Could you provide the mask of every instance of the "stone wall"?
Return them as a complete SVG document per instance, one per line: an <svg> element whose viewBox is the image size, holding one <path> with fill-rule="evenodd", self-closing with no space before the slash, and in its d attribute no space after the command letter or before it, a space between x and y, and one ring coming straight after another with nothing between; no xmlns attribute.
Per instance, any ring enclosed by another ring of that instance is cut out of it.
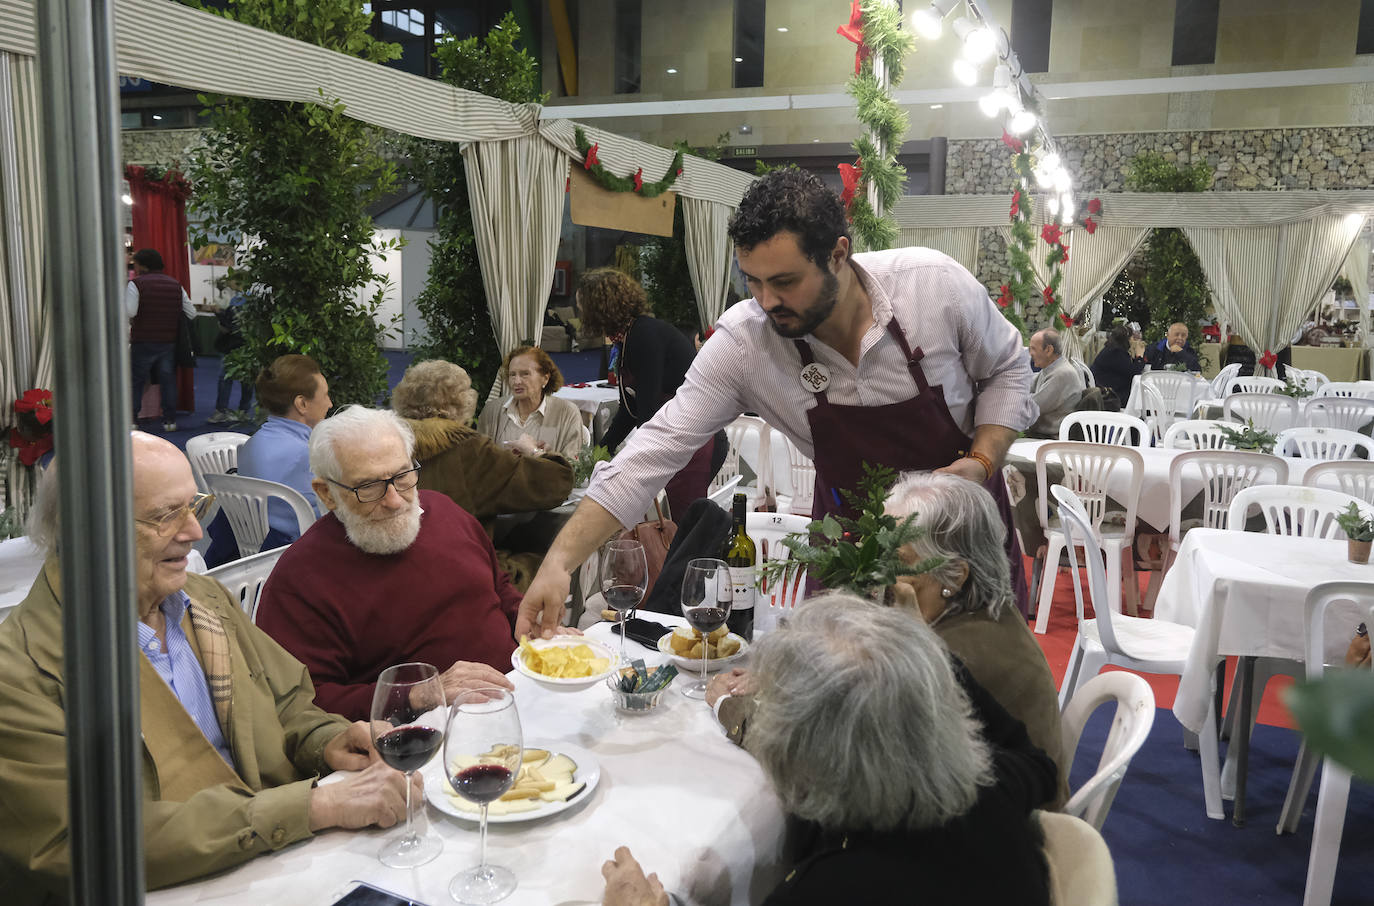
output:
<svg viewBox="0 0 1374 906"><path fill-rule="evenodd" d="M175 165L184 170L189 166L192 149L200 144L201 129L196 128L169 130L126 130L121 133L121 147L122 163L144 165L155 164L165 168Z"/></svg>

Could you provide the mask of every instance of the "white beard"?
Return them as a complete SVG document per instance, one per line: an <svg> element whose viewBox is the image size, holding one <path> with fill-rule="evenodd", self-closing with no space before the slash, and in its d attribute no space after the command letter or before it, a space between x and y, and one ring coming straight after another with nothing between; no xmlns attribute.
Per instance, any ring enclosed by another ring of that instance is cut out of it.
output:
<svg viewBox="0 0 1374 906"><path fill-rule="evenodd" d="M411 503L407 508L391 518L380 521L371 520L342 506L336 508L335 512L344 526L347 539L362 551L377 555L391 555L405 550L415 541L421 526L422 509L417 501Z"/></svg>

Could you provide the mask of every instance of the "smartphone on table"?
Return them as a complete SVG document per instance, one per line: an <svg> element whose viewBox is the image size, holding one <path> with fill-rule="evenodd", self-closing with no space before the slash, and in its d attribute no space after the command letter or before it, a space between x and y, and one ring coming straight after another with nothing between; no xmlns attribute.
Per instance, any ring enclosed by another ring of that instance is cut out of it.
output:
<svg viewBox="0 0 1374 906"><path fill-rule="evenodd" d="M352 881L336 892L336 898L332 901L331 906L428 906L423 902L390 892L361 881Z"/></svg>

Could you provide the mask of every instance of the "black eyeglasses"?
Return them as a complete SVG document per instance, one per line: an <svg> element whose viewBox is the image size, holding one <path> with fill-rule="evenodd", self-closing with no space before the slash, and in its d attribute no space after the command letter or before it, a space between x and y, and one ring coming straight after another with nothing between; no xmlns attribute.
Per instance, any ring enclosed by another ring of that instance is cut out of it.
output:
<svg viewBox="0 0 1374 906"><path fill-rule="evenodd" d="M331 478L325 478L328 482L353 493L360 503L367 503L379 501L386 495L388 485L392 486L399 492L409 491L417 486L420 467L419 463L413 463L412 468L395 474L389 478L369 481L356 486L348 486Z"/></svg>

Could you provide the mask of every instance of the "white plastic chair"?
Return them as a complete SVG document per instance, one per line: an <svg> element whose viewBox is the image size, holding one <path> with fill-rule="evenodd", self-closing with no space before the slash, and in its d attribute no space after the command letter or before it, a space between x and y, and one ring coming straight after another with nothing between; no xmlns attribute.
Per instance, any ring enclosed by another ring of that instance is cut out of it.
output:
<svg viewBox="0 0 1374 906"><path fill-rule="evenodd" d="M1242 490L1233 498L1228 516L1228 526L1234 530L1244 530L1250 506L1258 506L1265 521L1265 530L1268 534L1333 539L1343 538L1344 534L1335 521L1336 514L1346 509L1351 502L1356 502L1367 515L1374 515L1374 508L1355 497L1344 492L1314 487L1283 485L1279 486L1255 486Z"/></svg>
<svg viewBox="0 0 1374 906"><path fill-rule="evenodd" d="M1214 419L1190 419L1175 422L1164 434L1162 446L1167 449L1196 450L1228 450L1235 449L1233 442L1228 439L1218 421Z"/></svg>
<svg viewBox="0 0 1374 906"><path fill-rule="evenodd" d="M1304 906L1323 906L1331 901L1351 779L1349 771L1328 757L1321 760L1322 772L1304 895ZM1366 623L1374 626L1374 583L1349 581L1319 583L1309 591L1305 604L1305 644L1306 676L1311 681L1323 676L1325 656L1324 620L1327 609L1332 603L1349 602L1365 611ZM1316 760L1304 741L1277 828L1277 833L1294 832L1297 828L1316 768Z"/></svg>
<svg viewBox="0 0 1374 906"><path fill-rule="evenodd" d="M730 447L730 456L734 457L735 473L742 473L741 465L744 461L743 452L747 436L752 433L756 438L755 479L753 485L744 485L743 489L754 499L762 498L775 493L771 459L771 429L762 419L754 416L739 416L725 428ZM724 466L720 472L727 472Z"/></svg>
<svg viewBox="0 0 1374 906"><path fill-rule="evenodd" d="M1289 380L1296 385L1314 393L1321 387L1331 382L1322 372L1312 369L1303 369L1288 367L1286 372Z"/></svg>
<svg viewBox="0 0 1374 906"><path fill-rule="evenodd" d="M251 435L238 432L212 432L192 437L186 443L186 455L190 463L198 487L205 492L210 492L204 481L204 475L208 473L233 474L237 472L237 457L238 449Z"/></svg>
<svg viewBox="0 0 1374 906"><path fill-rule="evenodd" d="M1257 429L1275 433L1300 424L1302 420L1300 403L1297 399L1277 393L1258 393L1242 392L1229 395L1223 399L1223 419L1240 422L1252 421Z"/></svg>
<svg viewBox="0 0 1374 906"><path fill-rule="evenodd" d="M1194 402L1210 389L1206 382L1188 373L1164 370L1157 371L1153 370L1142 374L1141 379L1142 385L1151 387L1158 391L1168 415L1188 417L1192 413Z"/></svg>
<svg viewBox="0 0 1374 906"><path fill-rule="evenodd" d="M741 475L737 474L726 482L708 494L708 499L725 510L730 511L733 503L733 497L742 479Z"/></svg>
<svg viewBox="0 0 1374 906"><path fill-rule="evenodd" d="M779 435L783 438L788 458L792 494L787 508L790 513L809 516L812 512L816 472L814 463L808 458L784 435Z"/></svg>
<svg viewBox="0 0 1374 906"><path fill-rule="evenodd" d="M1305 423L1314 427L1331 427L1368 434L1370 429L1374 424L1374 400L1352 397L1322 396L1318 395L1307 401L1304 407Z"/></svg>
<svg viewBox="0 0 1374 906"><path fill-rule="evenodd" d="M1177 420L1177 416L1172 412L1160 393L1155 387L1143 381L1140 385L1141 402L1140 417L1150 426L1152 441L1155 445L1162 443L1162 439L1168 428Z"/></svg>
<svg viewBox="0 0 1374 906"><path fill-rule="evenodd" d="M1063 750L1071 760L1076 750L1087 719L1104 703L1116 702L1115 714L1094 774L1071 794L1061 811L1081 818L1100 831L1132 758L1143 745L1151 729L1155 715L1155 698L1148 682L1136 674L1114 671L1096 675L1082 684L1061 715Z"/></svg>
<svg viewBox="0 0 1374 906"><path fill-rule="evenodd" d="M255 622L256 610L261 591L277 561L289 544L227 563L209 571L206 575L217 580L229 591L231 599L236 600L250 620Z"/></svg>
<svg viewBox="0 0 1374 906"><path fill-rule="evenodd" d="M791 559L791 551L781 542L788 534L805 532L811 520L804 515L760 512L746 513L746 532L755 543L758 563ZM803 571L785 581L771 585L761 581L755 604L755 631L768 631L775 627L780 616L788 612L805 597L806 575Z"/></svg>
<svg viewBox="0 0 1374 906"><path fill-rule="evenodd" d="M207 473L205 479L210 490L224 509L235 537L241 558L258 553L270 529L268 518L268 501L273 498L285 501L293 510L302 534L312 525L316 518L314 510L304 496L294 489L276 482L242 476Z"/></svg>
<svg viewBox="0 0 1374 906"><path fill-rule="evenodd" d="M1374 443L1369 436L1341 429L1318 427L1293 427L1279 433L1275 445L1275 454L1284 457L1294 457L1327 461L1363 458L1367 460L1374 457ZM1361 451L1364 457L1356 456Z"/></svg>
<svg viewBox="0 0 1374 906"><path fill-rule="evenodd" d="M1074 359L1069 359L1070 363L1078 372L1083 379L1085 388L1091 388L1096 386L1093 374L1089 365L1080 360Z"/></svg>
<svg viewBox="0 0 1374 906"><path fill-rule="evenodd" d="M1139 447L1147 447L1151 439L1150 429L1142 419L1123 413L1088 411L1077 411L1067 414L1061 422L1059 432L1059 441L1079 440L1090 443ZM1071 437L1071 429L1076 427L1081 437Z"/></svg>
<svg viewBox="0 0 1374 906"><path fill-rule="evenodd" d="M1374 505L1374 461L1360 460L1343 460L1317 464L1309 468L1304 475L1303 484L1309 487L1332 487L1364 501L1368 504Z"/></svg>
<svg viewBox="0 0 1374 906"><path fill-rule="evenodd" d="M1145 467L1139 451L1126 447L1075 442L1052 442L1040 446L1036 452L1036 469L1039 492L1037 500L1038 517L1046 538L1043 575L1040 582L1035 630L1039 635L1046 632L1060 556L1068 543L1063 528L1050 522L1048 506L1049 487L1047 466L1051 457L1063 465L1063 486L1073 491L1091 510L1090 523L1095 545L1108 550L1107 570L1111 605L1118 613L1122 610L1123 559L1131 554L1134 542L1136 510ZM1126 508L1124 525L1103 527L1103 521L1107 511L1107 484L1112 473L1117 467L1128 471L1126 493L1115 498ZM1132 613L1137 612L1139 591L1132 562L1126 578L1127 599Z"/></svg>
<svg viewBox="0 0 1374 906"><path fill-rule="evenodd" d="M1160 619L1142 619L1114 613L1108 603L1107 580L1102 567L1102 552L1093 536L1087 514L1081 502L1068 488L1057 486L1051 489L1060 505L1060 516L1067 536L1075 542L1069 548L1079 628L1061 686L1060 695L1061 712L1067 710L1079 688L1109 664L1144 673L1182 676L1195 632L1193 627ZM1209 695L1209 706L1202 731L1196 736L1203 767L1204 795L1208 817L1223 819L1216 725L1216 714ZM1084 547L1090 595L1096 616L1092 619L1086 618L1075 547Z"/></svg>
<svg viewBox="0 0 1374 906"><path fill-rule="evenodd" d="M1316 390L1314 398L1340 397L1345 398L1357 398L1374 400L1374 381L1336 382L1332 381L1323 385Z"/></svg>
<svg viewBox="0 0 1374 906"><path fill-rule="evenodd" d="M1275 393L1285 387L1285 382L1276 378L1257 376L1238 377L1232 379L1227 386L1225 396L1240 393Z"/></svg>
<svg viewBox="0 0 1374 906"><path fill-rule="evenodd" d="M1048 871L1049 906L1118 906L1117 883L1111 853L1101 834L1088 823L1072 815L1037 810L1033 815L1038 822L1044 838L1043 851Z"/></svg>
<svg viewBox="0 0 1374 906"><path fill-rule="evenodd" d="M1223 398L1227 393L1231 381L1237 377L1243 365L1237 362L1224 366L1212 380L1210 386L1211 395L1215 398Z"/></svg>

